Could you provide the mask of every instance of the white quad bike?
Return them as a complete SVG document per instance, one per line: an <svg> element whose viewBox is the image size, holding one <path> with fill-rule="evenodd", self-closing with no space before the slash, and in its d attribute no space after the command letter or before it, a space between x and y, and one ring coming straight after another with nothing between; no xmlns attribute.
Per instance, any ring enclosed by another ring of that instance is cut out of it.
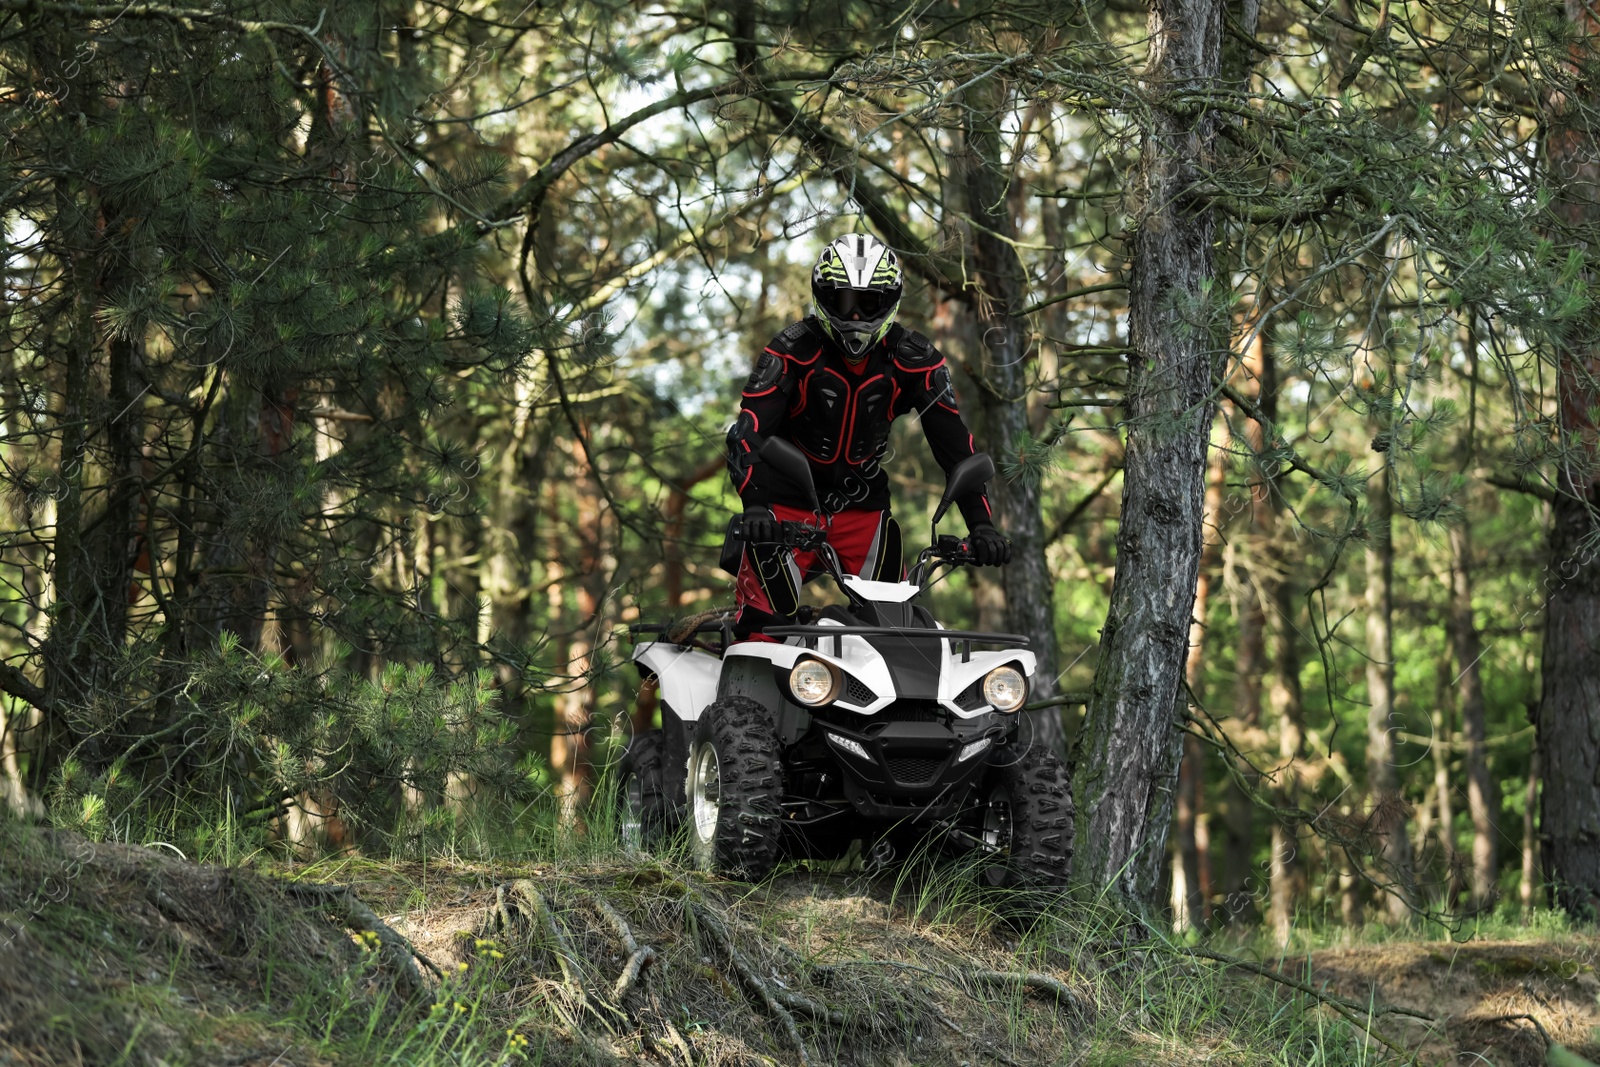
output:
<svg viewBox="0 0 1600 1067"><path fill-rule="evenodd" d="M944 629L918 601L939 569L975 563L967 542L936 530L953 500L980 487L994 475L993 460L980 452L954 467L934 516L933 538L903 582L878 582L844 574L823 529L785 521L778 544L816 551L848 603L800 613L800 624L766 627L764 640L734 640L727 617L696 627L636 626L633 659L643 678L659 685L662 727L632 737L618 773L625 844L633 848L655 845L686 821L695 866L756 881L785 856L837 857L859 839L880 866L911 838L974 857L987 883L1053 890L1066 886L1075 828L1067 769L1052 748L1033 743L1024 710L1036 659L1019 635ZM761 449L762 460L816 498L808 463L794 445L771 437Z"/></svg>

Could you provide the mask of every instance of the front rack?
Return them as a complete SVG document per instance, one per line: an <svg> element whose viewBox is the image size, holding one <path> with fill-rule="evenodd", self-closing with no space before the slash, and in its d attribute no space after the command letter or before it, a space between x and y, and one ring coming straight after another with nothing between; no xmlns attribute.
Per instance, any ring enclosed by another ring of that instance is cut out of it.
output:
<svg viewBox="0 0 1600 1067"><path fill-rule="evenodd" d="M982 631L954 630L922 627L793 625L793 626L767 626L762 632L768 636L777 638L798 637L805 639L806 647L816 650L822 638L832 638L832 655L838 658L842 653L842 637L847 636L891 636L915 639L956 641L962 643L963 661L969 661L973 644L994 644L1025 648L1031 647L1030 639L1024 635Z"/></svg>
<svg viewBox="0 0 1600 1067"><path fill-rule="evenodd" d="M927 640L947 640L961 643L963 662L969 661L973 645L982 644L1024 648L1032 647L1030 639L1025 635L983 631L953 630L922 627L786 625L766 627L759 632L774 638L801 637L808 648L816 651L824 638L832 638L832 656L842 656L842 640L843 636L880 637L897 637ZM685 647L694 644L693 638L705 632L721 635L724 650L733 643L731 620L721 619L704 622L678 643ZM672 627L668 624L651 624L635 623L626 628L631 635L652 634L665 635Z"/></svg>

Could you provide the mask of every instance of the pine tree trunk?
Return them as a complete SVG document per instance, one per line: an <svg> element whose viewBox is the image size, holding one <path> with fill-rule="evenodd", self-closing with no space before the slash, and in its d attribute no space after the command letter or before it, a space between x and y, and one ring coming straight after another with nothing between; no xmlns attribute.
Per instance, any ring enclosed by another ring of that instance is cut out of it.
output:
<svg viewBox="0 0 1600 1067"><path fill-rule="evenodd" d="M1293 808L1299 804L1299 772L1305 744L1304 708L1300 680L1301 663L1294 603L1289 576L1293 570L1283 538L1291 536L1285 526L1280 483L1283 469L1261 466L1257 475L1264 480L1262 502L1267 514L1261 523L1264 547L1272 571L1263 594L1271 607L1267 624L1273 641L1271 679L1267 698L1278 733L1279 771L1270 791L1275 804L1281 808ZM1293 827L1274 819L1270 841L1268 926L1280 948L1288 944L1304 879L1303 864L1298 861L1298 843ZM1262 342L1257 409L1269 427L1277 423L1280 382L1274 351L1267 343L1268 324L1260 325ZM1258 439L1258 454L1275 444L1263 428Z"/></svg>
<svg viewBox="0 0 1600 1067"><path fill-rule="evenodd" d="M592 751L593 722L599 691L593 672L594 635L597 631L604 574L601 569L601 499L595 472L587 468L587 458L578 443L572 443L572 460L578 476L573 480L578 510L573 530L579 541L579 558L575 586L576 612L563 672L569 678L557 700L557 733L552 743L552 764L559 777L558 791L564 819L576 822L581 808L592 794L595 778Z"/></svg>
<svg viewBox="0 0 1600 1067"><path fill-rule="evenodd" d="M1214 117L1206 109L1174 104L1169 94L1205 94L1217 84L1223 24L1220 0L1153 0L1150 6L1147 84L1152 103L1143 137L1130 281L1128 431L1117 567L1091 703L1080 737L1074 790L1078 799L1077 876L1098 886L1112 886L1127 899L1149 903L1159 884L1181 748L1176 722L1183 714L1180 689L1202 545L1204 477L1213 412L1212 385L1221 349L1211 317L1214 224L1210 209L1194 196L1214 135Z"/></svg>
<svg viewBox="0 0 1600 1067"><path fill-rule="evenodd" d="M1596 501L1593 484L1578 485L1564 473L1562 494L1553 502L1549 546L1553 580L1547 602L1542 665L1543 690L1536 718L1538 752L1544 781L1539 822L1539 836L1545 876L1558 905L1576 916L1600 914L1600 568L1582 542L1591 533L1593 520L1588 510Z"/></svg>
<svg viewBox="0 0 1600 1067"><path fill-rule="evenodd" d="M1452 638L1455 652L1457 697L1460 710L1469 815L1473 826L1472 865L1472 902L1474 911L1492 907L1497 894L1498 875L1497 828L1495 823L1498 801L1488 764L1485 704L1480 667L1482 646L1473 611L1472 546L1469 526L1464 522L1450 531L1452 558Z"/></svg>
<svg viewBox="0 0 1600 1067"><path fill-rule="evenodd" d="M1174 893L1174 928L1180 932L1210 919L1210 884L1209 857L1200 849L1201 823L1204 813L1205 746L1197 737L1184 735L1174 819L1175 848L1173 886L1183 886L1182 900ZM1185 668L1185 678L1189 691L1198 700L1203 700L1204 654L1211 586L1219 555L1226 452L1214 449L1209 466L1204 503L1206 539L1199 568Z"/></svg>
<svg viewBox="0 0 1600 1067"><path fill-rule="evenodd" d="M1256 564L1266 562L1271 538L1271 488L1260 472L1252 472L1246 532L1234 542L1232 570L1238 591L1238 642L1235 665L1236 676L1232 714L1234 744L1252 756L1261 750L1265 740L1262 732L1263 682L1267 667L1265 598L1269 596L1272 583L1270 569ZM1247 888L1253 882L1255 801L1241 785L1230 778L1226 802L1228 835L1227 854L1228 876L1224 891L1231 900L1228 922L1247 923L1255 921L1253 900ZM1264 451L1262 427L1253 421L1246 424L1244 445L1256 456ZM1247 363L1260 379L1262 349L1258 341Z"/></svg>
<svg viewBox="0 0 1600 1067"><path fill-rule="evenodd" d="M1438 836L1445 868L1447 906L1453 908L1460 890L1459 880L1456 873L1459 866L1454 828L1454 810L1449 757L1453 727L1447 696L1451 660L1442 657L1440 665L1443 676L1440 697L1431 714L1432 744L1431 748L1434 776L1432 795L1437 808ZM1425 832L1419 832L1415 851L1419 857L1424 855L1427 844Z"/></svg>
<svg viewBox="0 0 1600 1067"><path fill-rule="evenodd" d="M1280 769L1271 794L1277 806L1287 808L1298 806L1300 765L1304 755L1304 713L1300 680L1300 662L1293 610L1293 601L1287 581L1280 581L1274 591L1275 613L1275 645L1273 679L1269 697L1278 729ZM1298 858L1298 840L1292 828L1276 818L1272 824L1269 878L1269 926L1279 947L1287 945L1294 921L1297 901L1304 889L1304 866Z"/></svg>
<svg viewBox="0 0 1600 1067"><path fill-rule="evenodd" d="M1399 923L1409 918L1412 859L1405 803L1402 797L1395 754L1393 731L1400 725L1394 714L1394 661L1392 619L1393 546L1389 464L1384 461L1369 483L1370 540L1366 554L1367 589L1366 594L1366 677L1369 706L1366 755L1369 796L1382 866L1380 881L1391 886L1384 899L1391 917Z"/></svg>
<svg viewBox="0 0 1600 1067"><path fill-rule="evenodd" d="M1535 814L1538 806L1540 789L1540 759L1537 745L1530 754L1528 777L1525 792L1522 841L1522 861L1519 885L1519 900L1522 910L1526 913L1534 908L1535 882L1540 866L1538 862L1539 841L1537 834Z"/></svg>
<svg viewBox="0 0 1600 1067"><path fill-rule="evenodd" d="M964 132L967 159L965 205L975 224L973 236L974 264L983 295L977 306L993 308L981 334L978 364L969 368L979 379L977 397L988 442L1002 468L1029 435L1028 399L1036 372L1031 329L1020 313L1026 304L1026 273L1014 245L1018 232L1008 204L1009 175L1001 153L1000 119L1006 102L1004 88L996 77L972 89ZM1031 699L1043 701L1056 695L1057 656L1053 604L1054 582L1047 565L1039 477L1011 475L999 478L990 488L997 527L1012 540L1013 558L1000 574L1008 630L1028 636L1037 660ZM1037 740L1061 752L1066 748L1060 708L1052 707L1033 714Z"/></svg>
<svg viewBox="0 0 1600 1067"><path fill-rule="evenodd" d="M1548 574L1553 575L1547 600L1541 671L1544 689L1534 718L1543 784L1539 833L1544 875L1559 906L1579 917L1600 913L1600 559L1583 543L1594 534L1599 513L1600 429L1593 415L1600 405L1600 340L1584 336L1557 351L1558 424L1568 453L1561 457L1548 537ZM1595 91L1580 70L1568 73L1582 101L1556 94L1545 145L1557 194L1554 210L1581 233L1600 225L1600 145L1591 129ZM1591 7L1577 0L1565 0L1565 10L1573 32L1574 66L1593 63L1592 40L1600 26Z"/></svg>

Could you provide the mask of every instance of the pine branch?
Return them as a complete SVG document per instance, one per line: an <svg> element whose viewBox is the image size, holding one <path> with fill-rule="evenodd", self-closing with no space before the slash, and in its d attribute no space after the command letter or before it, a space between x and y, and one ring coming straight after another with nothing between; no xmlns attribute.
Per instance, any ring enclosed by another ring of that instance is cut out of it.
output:
<svg viewBox="0 0 1600 1067"><path fill-rule="evenodd" d="M1106 472L1097 484L1064 516L1055 525L1046 538L1045 545L1052 545L1065 536L1093 502L1100 497L1122 470L1120 465Z"/></svg>
<svg viewBox="0 0 1600 1067"><path fill-rule="evenodd" d="M890 245L903 253L906 264L932 286L967 304L974 302L974 294L965 287L955 266L936 254L908 226L900 213L889 206L884 196L851 159L856 154L854 149L819 121L805 114L777 94L767 91L761 97L781 121L797 132L800 140L818 154L828 175L833 177L843 191L858 202L874 227L885 237Z"/></svg>
<svg viewBox="0 0 1600 1067"><path fill-rule="evenodd" d="M213 25L248 33L283 31L295 33L315 40L316 27L309 28L277 21L236 19L216 11L148 3L122 4L93 4L75 3L68 0L0 0L0 11L34 12L116 20L127 19L153 19L174 22L189 30L195 29L197 25Z"/></svg>
<svg viewBox="0 0 1600 1067"><path fill-rule="evenodd" d="M480 235L527 214L531 226L551 188L571 167L596 150L619 140L632 128L655 116L721 95L734 96L743 95L742 91L729 84L723 83L692 90L684 90L632 112L601 130L579 137L547 161L517 189L486 215L485 221L476 225Z"/></svg>
<svg viewBox="0 0 1600 1067"><path fill-rule="evenodd" d="M1025 307L1018 313L1018 317L1025 317L1057 303L1096 293L1110 291L1126 291L1127 285L1121 282L1110 282L1071 290Z"/></svg>
<svg viewBox="0 0 1600 1067"><path fill-rule="evenodd" d="M19 668L8 664L0 664L0 691L17 698L41 711L48 711L52 703L46 691L29 680Z"/></svg>
<svg viewBox="0 0 1600 1067"><path fill-rule="evenodd" d="M1548 486L1533 482L1521 477L1510 477L1503 475L1491 474L1484 477L1484 481L1493 486L1534 496L1548 502L1554 501L1558 494Z"/></svg>

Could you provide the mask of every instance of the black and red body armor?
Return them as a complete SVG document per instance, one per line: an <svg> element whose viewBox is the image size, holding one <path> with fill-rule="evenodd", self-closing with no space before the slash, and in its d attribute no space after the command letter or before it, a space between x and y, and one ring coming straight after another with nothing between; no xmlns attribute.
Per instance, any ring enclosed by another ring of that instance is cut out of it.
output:
<svg viewBox="0 0 1600 1067"><path fill-rule="evenodd" d="M972 437L960 415L944 357L926 337L897 324L856 363L852 363L809 317L786 328L766 346L743 391L740 412L727 436L729 474L746 507L777 504L811 507L798 488L760 462L757 452L761 438L774 434L795 444L811 461L813 476L823 508L831 514L850 509L888 510L890 503L887 476L881 467L894 419L915 411L936 460L945 472L975 451ZM969 527L991 522L988 500L981 491L956 501Z"/></svg>

